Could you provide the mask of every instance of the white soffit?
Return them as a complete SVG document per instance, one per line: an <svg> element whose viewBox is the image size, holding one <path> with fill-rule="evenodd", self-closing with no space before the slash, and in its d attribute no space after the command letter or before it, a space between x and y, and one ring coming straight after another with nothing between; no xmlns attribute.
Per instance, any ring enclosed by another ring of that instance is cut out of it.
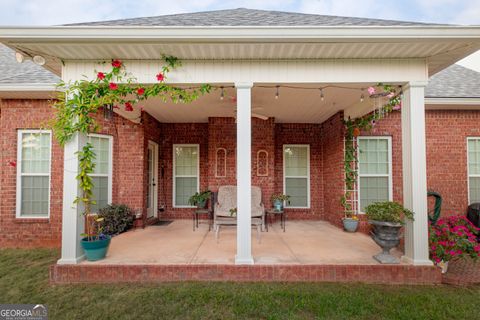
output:
<svg viewBox="0 0 480 320"><path fill-rule="evenodd" d="M425 27L220 27L74 27L0 28L0 41L13 48L32 54L43 54L47 60L47 67L59 75L61 71L61 60L98 60L115 58L138 60L160 58L161 54L173 55L184 60L197 60L266 59L270 60L287 59L312 59L409 58L426 58L431 75L435 73L458 60L480 49L480 27L447 26Z"/></svg>

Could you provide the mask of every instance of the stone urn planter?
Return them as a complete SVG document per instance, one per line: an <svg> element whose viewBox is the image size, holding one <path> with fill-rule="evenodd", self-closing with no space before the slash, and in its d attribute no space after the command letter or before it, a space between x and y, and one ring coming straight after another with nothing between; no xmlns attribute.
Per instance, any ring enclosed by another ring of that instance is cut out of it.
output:
<svg viewBox="0 0 480 320"><path fill-rule="evenodd" d="M390 254L390 250L398 246L401 238L401 230L402 224L389 222L370 220L369 223L373 226L372 237L375 242L382 248L382 252L372 257L375 258L374 259L383 264L397 264L400 262L399 259Z"/></svg>

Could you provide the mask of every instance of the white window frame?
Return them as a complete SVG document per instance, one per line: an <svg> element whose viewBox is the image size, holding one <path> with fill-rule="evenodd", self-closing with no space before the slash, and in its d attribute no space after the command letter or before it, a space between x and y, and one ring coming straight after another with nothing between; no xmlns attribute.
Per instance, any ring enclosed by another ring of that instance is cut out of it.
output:
<svg viewBox="0 0 480 320"><path fill-rule="evenodd" d="M360 181L361 177L388 177L388 187L389 201L393 201L393 185L392 164L393 160L392 155L392 136L359 136L357 139L357 144L361 140L374 140L383 139L388 141L388 159L389 157L388 166L388 174L361 174L360 169L360 161L359 155L357 155L358 161L358 210L360 214L365 214L362 210Z"/></svg>
<svg viewBox="0 0 480 320"><path fill-rule="evenodd" d="M29 130L17 130L17 169L16 192L16 219L50 219L51 191L52 154L52 130L31 129ZM28 176L46 176L47 174L32 173L28 174L22 174L22 154L23 138L23 134L44 134L48 133L50 137L50 147L49 160L50 164L48 176L49 177L48 188L48 201L47 212L45 216L31 215L21 215L21 208L22 190L21 179L23 175Z"/></svg>
<svg viewBox="0 0 480 320"><path fill-rule="evenodd" d="M310 171L310 144L284 144L282 148L283 168L283 194L286 194L286 181L287 177L286 174L285 153L285 149L289 147L307 147L307 176L288 176L288 178L307 178L307 206L290 206L286 205L285 208L288 209L311 209L311 187L310 182L311 178Z"/></svg>
<svg viewBox="0 0 480 320"><path fill-rule="evenodd" d="M199 144L173 144L172 149L172 164L173 162L172 170L172 175L173 179L172 183L173 187L172 194L172 200L173 208L195 208L195 206L185 205L176 205L176 176L175 172L176 164L176 155L175 151L177 147L197 147L197 176L192 175L190 176L183 175L178 177L191 177L189 178L197 177L197 188L196 192L200 192L200 148Z"/></svg>
<svg viewBox="0 0 480 320"><path fill-rule="evenodd" d="M93 137L103 138L107 138L109 141L109 160L108 173L106 174L95 174L93 173L89 175L92 177L107 177L108 179L108 204L110 205L112 204L112 200L113 172L113 136L104 134L89 133L87 136L87 142L91 141L88 138Z"/></svg>
<svg viewBox="0 0 480 320"><path fill-rule="evenodd" d="M466 149L467 157L466 155L467 175L467 197L468 205L471 205L470 184L470 177L479 178L480 178L480 174L470 174L469 163L469 149L468 142L471 140L480 140L480 137L476 136L471 136L473 137L467 137L466 142Z"/></svg>

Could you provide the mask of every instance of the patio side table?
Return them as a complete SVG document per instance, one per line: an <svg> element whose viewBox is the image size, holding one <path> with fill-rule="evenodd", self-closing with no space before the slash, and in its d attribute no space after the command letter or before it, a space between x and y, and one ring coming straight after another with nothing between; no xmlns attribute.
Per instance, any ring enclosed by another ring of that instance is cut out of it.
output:
<svg viewBox="0 0 480 320"><path fill-rule="evenodd" d="M199 226L199 215L206 214L207 214L208 218L208 223L207 221L209 228L209 232L211 229L211 223L212 217L211 210L207 209L197 209L193 211L192 219L193 217L193 231L195 231Z"/></svg>
<svg viewBox="0 0 480 320"><path fill-rule="evenodd" d="M280 216L280 219L281 227L285 233L286 229L286 214L283 209L280 211L272 209L268 209L267 211L266 209L265 224L267 233L268 231L268 219L269 215L275 217Z"/></svg>

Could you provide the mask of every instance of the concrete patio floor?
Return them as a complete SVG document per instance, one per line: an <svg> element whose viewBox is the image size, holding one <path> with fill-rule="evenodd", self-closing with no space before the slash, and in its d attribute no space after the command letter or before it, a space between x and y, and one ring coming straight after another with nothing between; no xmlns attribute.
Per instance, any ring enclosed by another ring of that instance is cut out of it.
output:
<svg viewBox="0 0 480 320"><path fill-rule="evenodd" d="M156 226L150 226L144 229L138 229L127 232L113 238L110 247L107 257L103 260L95 262L81 262L85 264L159 264L163 265L176 264L234 264L234 258L236 250L236 227L223 227L220 232L219 241L215 240L214 232L208 230L208 225L202 223L199 229L192 231L192 220L175 220L170 225ZM256 264L268 265L273 264L292 265L327 264L370 265L379 264L371 257L381 251L369 236L361 233L347 233L324 221L288 221L286 232L281 229L279 223L271 225L268 232L261 232L261 243L257 239L257 231L252 229L252 253ZM401 256L400 251L393 251L394 255Z"/></svg>

